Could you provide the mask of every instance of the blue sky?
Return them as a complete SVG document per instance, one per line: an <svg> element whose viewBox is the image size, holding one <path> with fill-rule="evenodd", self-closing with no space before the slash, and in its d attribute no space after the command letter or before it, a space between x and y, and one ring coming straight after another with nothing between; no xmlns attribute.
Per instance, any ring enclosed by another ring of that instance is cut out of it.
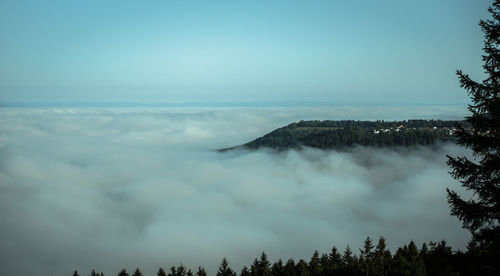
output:
<svg viewBox="0 0 500 276"><path fill-rule="evenodd" d="M487 9L491 2L486 0L358 1L10 1L0 0L0 102L158 102L285 101L350 102L357 103L463 104L469 102L466 92L459 88L455 70L462 69L478 79L482 78L481 60L482 34L477 21L488 16Z"/></svg>

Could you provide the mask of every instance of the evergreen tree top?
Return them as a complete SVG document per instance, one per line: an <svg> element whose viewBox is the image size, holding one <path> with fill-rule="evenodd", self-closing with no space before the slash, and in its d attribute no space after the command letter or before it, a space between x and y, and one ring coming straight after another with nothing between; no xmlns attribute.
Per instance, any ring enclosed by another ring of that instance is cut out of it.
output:
<svg viewBox="0 0 500 276"><path fill-rule="evenodd" d="M461 128L456 134L458 144L473 151L475 158L471 160L465 157L448 157L448 163L451 168L450 174L461 183L464 188L474 193L469 200L464 199L454 191L447 189L448 195L448 201L451 208L451 214L457 216L462 222L464 227L470 230L477 242L491 242L500 244L500 124L500 0L495 0L489 10L492 18L485 20L481 20L479 24L484 34L484 44L483 67L487 76L481 83L473 80L466 74L459 70L457 72L460 82L460 86L466 90L472 101L468 108L471 113L466 119L472 128L468 129Z"/></svg>

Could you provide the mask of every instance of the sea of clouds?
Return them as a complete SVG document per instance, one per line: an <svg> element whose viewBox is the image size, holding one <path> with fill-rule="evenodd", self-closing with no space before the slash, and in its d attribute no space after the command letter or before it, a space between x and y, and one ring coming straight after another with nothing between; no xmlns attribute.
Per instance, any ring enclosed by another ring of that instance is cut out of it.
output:
<svg viewBox="0 0 500 276"><path fill-rule="evenodd" d="M238 271L265 251L272 261L303 258L308 260L314 251L328 252L334 244L342 251L348 243L356 254L366 236L376 239L383 235L392 251L414 239L416 243L445 240L455 248L464 248L469 238L457 218L450 216L445 193L446 186L459 191L459 185L449 175L445 155L471 155L467 151L453 144L407 149L377 149L360 147L344 152L309 149L279 153L263 150L250 152L242 151L218 153L215 149L242 144L293 121L314 119L397 120L414 118L437 119L461 119L466 113L465 107L361 107L339 106L305 107L156 107L0 108L0 275L67 275L77 268L81 274L87 274L92 268L114 276L122 267L131 270L138 266L147 275L155 275L160 266L165 268L182 263L194 269L200 264L213 274L222 258L227 257L232 267Z"/></svg>

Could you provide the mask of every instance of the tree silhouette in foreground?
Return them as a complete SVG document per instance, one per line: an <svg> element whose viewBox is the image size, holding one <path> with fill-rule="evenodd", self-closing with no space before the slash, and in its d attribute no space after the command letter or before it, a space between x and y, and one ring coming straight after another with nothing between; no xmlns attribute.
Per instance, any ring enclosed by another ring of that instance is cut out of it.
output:
<svg viewBox="0 0 500 276"><path fill-rule="evenodd" d="M157 273L157 276L167 276L167 275L164 269L160 267Z"/></svg>
<svg viewBox="0 0 500 276"><path fill-rule="evenodd" d="M200 266L199 265L198 270L195 275L198 276L207 276L206 271L205 273L205 269Z"/></svg>
<svg viewBox="0 0 500 276"><path fill-rule="evenodd" d="M473 161L464 156L458 157L448 156L448 164L451 169L450 174L461 183L463 187L473 193L470 199L464 199L454 191L447 189L449 204L451 208L451 214L458 217L473 236L473 241L469 246L480 246L481 267L489 272L498 271L498 265L492 259L499 256L500 230L500 110L500 0L495 0L493 4L489 9L492 18L487 20L481 20L479 24L485 36L484 44L483 67L487 76L481 83L473 81L468 75L459 70L457 72L460 82L460 86L466 90L472 101L468 108L472 114L465 119L471 125L467 130L459 126L456 133L458 144L473 151L474 157Z"/></svg>
<svg viewBox="0 0 500 276"><path fill-rule="evenodd" d="M129 275L125 269L123 269L119 272L118 276L129 276Z"/></svg>
<svg viewBox="0 0 500 276"><path fill-rule="evenodd" d="M223 258L223 259L219 267L217 272L217 276L233 276L237 274L229 267L229 264L226 258Z"/></svg>
<svg viewBox="0 0 500 276"><path fill-rule="evenodd" d="M143 276L143 275L139 268L136 268L136 269L133 275L131 276Z"/></svg>

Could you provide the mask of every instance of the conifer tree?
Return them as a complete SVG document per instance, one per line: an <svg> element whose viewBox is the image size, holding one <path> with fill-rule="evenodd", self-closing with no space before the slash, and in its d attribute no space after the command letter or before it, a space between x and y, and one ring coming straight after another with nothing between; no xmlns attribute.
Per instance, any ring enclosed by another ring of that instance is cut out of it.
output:
<svg viewBox="0 0 500 276"><path fill-rule="evenodd" d="M230 268L226 258L223 258L223 259L219 267L217 272L217 276L232 276L236 275L231 268Z"/></svg>
<svg viewBox="0 0 500 276"><path fill-rule="evenodd" d="M452 261L453 255L452 248L446 244L447 243L443 240L438 243L432 242L429 243L430 249L428 254L429 258L429 262L427 265L428 271L426 272L430 275L456 275L457 273L456 269L453 265ZM476 267L477 271L473 274L478 275L488 275L479 271L483 269L480 267ZM495 275L494 273L490 275Z"/></svg>
<svg viewBox="0 0 500 276"><path fill-rule="evenodd" d="M324 272L328 273L328 275L337 273L342 269L346 268L343 258L344 257L340 254L335 246L333 246L330 253L328 255L328 268L325 272L325 269ZM348 254L350 255L350 248ZM345 257L350 258L350 256ZM348 249L347 247L346 250Z"/></svg>
<svg viewBox="0 0 500 276"><path fill-rule="evenodd" d="M198 266L198 271L194 274L197 276L207 276L207 275L204 268L200 266Z"/></svg>
<svg viewBox="0 0 500 276"><path fill-rule="evenodd" d="M281 259L279 259L278 262L276 262L272 265L271 270L271 275L276 276L284 275L284 268L283 263Z"/></svg>
<svg viewBox="0 0 500 276"><path fill-rule="evenodd" d="M136 268L136 269L132 276L143 276L142 272L138 269L140 268Z"/></svg>
<svg viewBox="0 0 500 276"><path fill-rule="evenodd" d="M296 269L294 260L290 258L287 262L284 268L285 272L285 275L294 276L296 275Z"/></svg>
<svg viewBox="0 0 500 276"><path fill-rule="evenodd" d="M271 266L269 260L268 262L267 255L263 251L260 258L260 260L255 259L253 264L251 268L251 271L252 275L260 276L264 276L271 275L271 269L270 271Z"/></svg>
<svg viewBox="0 0 500 276"><path fill-rule="evenodd" d="M177 276L177 271L175 266L172 266L170 269L170 274L169 272L168 276Z"/></svg>
<svg viewBox="0 0 500 276"><path fill-rule="evenodd" d="M428 252L428 248L426 243L424 242L422 245L420 252L421 256L427 256Z"/></svg>
<svg viewBox="0 0 500 276"><path fill-rule="evenodd" d="M76 269L73 274L73 276L79 276L78 272L77 271Z"/></svg>
<svg viewBox="0 0 500 276"><path fill-rule="evenodd" d="M175 275L178 276L186 276L187 270L186 272L186 268L182 263L177 267L177 271Z"/></svg>
<svg viewBox="0 0 500 276"><path fill-rule="evenodd" d="M335 268L340 266L342 262L342 257L335 246L333 246L331 251L329 254L329 262L331 266Z"/></svg>
<svg viewBox="0 0 500 276"><path fill-rule="evenodd" d="M331 264L330 265L329 255L324 253L323 253L320 259L320 264L321 270L323 275L331 275L333 270Z"/></svg>
<svg viewBox="0 0 500 276"><path fill-rule="evenodd" d="M264 275L263 276L267 275L271 275L271 269L270 271L271 266L270 262L269 262L266 254L264 253L266 252L262 252L259 262L259 269L261 273L260 275Z"/></svg>
<svg viewBox="0 0 500 276"><path fill-rule="evenodd" d="M119 272L118 276L129 276L129 275L125 269L123 269Z"/></svg>
<svg viewBox="0 0 500 276"><path fill-rule="evenodd" d="M250 267L250 272L252 276L257 276L259 272L259 262L256 257L254 260L254 261Z"/></svg>
<svg viewBox="0 0 500 276"><path fill-rule="evenodd" d="M297 272L297 276L310 276L308 266L306 261L302 259L300 259L296 266Z"/></svg>
<svg viewBox="0 0 500 276"><path fill-rule="evenodd" d="M373 245L372 241L368 236L364 242L364 246L362 250L360 248L360 255L359 259L360 265L361 270L364 275L372 275L372 267L373 251L372 253Z"/></svg>
<svg viewBox="0 0 500 276"><path fill-rule="evenodd" d="M240 276L251 276L251 272L249 270L246 266L244 266L241 271Z"/></svg>
<svg viewBox="0 0 500 276"><path fill-rule="evenodd" d="M157 276L167 276L167 275L163 268L160 267L157 273Z"/></svg>
<svg viewBox="0 0 500 276"><path fill-rule="evenodd" d="M354 265L355 261L355 257L352 252L349 245L348 244L343 254L342 259L343 265L347 267L351 267Z"/></svg>
<svg viewBox="0 0 500 276"><path fill-rule="evenodd" d="M317 250L315 250L311 259L309 263L309 274L312 276L319 276L321 275L321 271L320 264L319 254Z"/></svg>
<svg viewBox="0 0 500 276"><path fill-rule="evenodd" d="M373 255L373 259L374 265L373 264L374 274L377 275L388 275L390 268L390 264L392 257L390 251L386 249L385 239L381 236L377 245Z"/></svg>
<svg viewBox="0 0 500 276"><path fill-rule="evenodd" d="M408 252L407 257L412 267L411 274L414 275L427 275L426 270L425 263L417 247L413 241L410 241L409 245L408 246Z"/></svg>
<svg viewBox="0 0 500 276"><path fill-rule="evenodd" d="M460 86L466 90L472 101L468 108L472 114L465 119L470 125L470 129L459 126L456 135L458 139L457 144L472 150L475 158L471 159L463 156L459 157L448 156L448 163L451 169L450 174L461 183L464 188L474 193L470 199L463 199L457 192L447 189L448 201L451 208L451 214L458 217L462 221L464 228L469 229L477 242L489 244L498 250L500 237L500 104L500 0L495 0L489 10L492 18L487 20L481 20L479 24L484 34L484 53L482 57L484 70L487 76L481 83L474 81L460 70L456 71L460 81Z"/></svg>

